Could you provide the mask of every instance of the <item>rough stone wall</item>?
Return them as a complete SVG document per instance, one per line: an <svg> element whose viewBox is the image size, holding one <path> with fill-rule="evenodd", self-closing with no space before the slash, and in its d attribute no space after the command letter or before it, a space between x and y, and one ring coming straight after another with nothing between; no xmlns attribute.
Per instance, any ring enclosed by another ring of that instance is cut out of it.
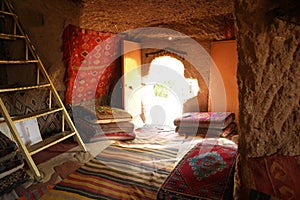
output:
<svg viewBox="0 0 300 200"><path fill-rule="evenodd" d="M300 155L300 142L299 138L300 130L300 65L299 61L300 55L300 26L275 18L268 17L268 8L272 7L271 1L261 1L257 0L256 3L248 3L245 1L237 1L236 8L236 14L238 30L238 55L239 59L238 70L238 77L240 97L240 111L241 131L248 156L263 156L278 153L286 155Z"/></svg>
<svg viewBox="0 0 300 200"><path fill-rule="evenodd" d="M300 25L295 22L292 16L286 18L278 17L271 11L279 5L270 0L256 0L252 1L240 0L235 0L235 13L237 29L238 57L238 70L239 100L240 108L239 119L240 127L239 150L241 154L241 166L240 168L242 181L245 187L251 187L252 182L248 167L247 159L255 157L265 157L273 154L289 156L300 156L300 65L299 61L300 57ZM281 4L286 1L277 1Z"/></svg>

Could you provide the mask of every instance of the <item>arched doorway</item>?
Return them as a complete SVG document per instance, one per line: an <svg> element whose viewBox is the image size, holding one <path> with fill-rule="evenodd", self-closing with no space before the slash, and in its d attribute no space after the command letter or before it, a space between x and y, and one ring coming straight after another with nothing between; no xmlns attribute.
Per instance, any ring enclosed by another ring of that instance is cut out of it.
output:
<svg viewBox="0 0 300 200"><path fill-rule="evenodd" d="M173 121L177 117L181 116L183 111L183 103L189 99L197 95L199 90L198 81L195 79L186 79L184 76L184 64L178 59L174 57L168 56L160 56L152 60L150 64L148 74L141 79L144 85L142 93L142 101L144 121L145 125L150 125L167 127L174 127Z"/></svg>

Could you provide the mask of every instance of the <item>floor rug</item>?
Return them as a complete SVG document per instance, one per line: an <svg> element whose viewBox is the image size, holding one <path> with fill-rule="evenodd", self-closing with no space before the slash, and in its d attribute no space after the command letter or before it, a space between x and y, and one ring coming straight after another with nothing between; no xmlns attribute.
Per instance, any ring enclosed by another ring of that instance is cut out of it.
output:
<svg viewBox="0 0 300 200"><path fill-rule="evenodd" d="M170 159L176 157L177 151L173 149L133 148L123 147L116 145L112 145L100 153L100 154L70 175L58 184L41 198L45 200L60 199L112 199L155 199L158 189L174 166L174 160Z"/></svg>
<svg viewBox="0 0 300 200"><path fill-rule="evenodd" d="M145 129L140 129L136 131L138 137L134 140L125 142L121 141L113 144L106 148L83 166L67 177L41 198L46 200L57 199L109 199L156 199L157 192L160 187L169 174L176 165L177 161L181 159L178 155L182 152L178 149L184 145L186 150L189 144L193 145L190 140L178 135L174 130L153 127Z"/></svg>

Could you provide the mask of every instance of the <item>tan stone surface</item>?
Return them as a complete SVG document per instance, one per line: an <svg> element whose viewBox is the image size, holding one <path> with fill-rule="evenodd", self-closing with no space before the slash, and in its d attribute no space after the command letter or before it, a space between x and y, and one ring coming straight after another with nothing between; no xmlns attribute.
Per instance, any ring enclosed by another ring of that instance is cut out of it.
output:
<svg viewBox="0 0 300 200"><path fill-rule="evenodd" d="M238 50L239 61L238 68L238 73L240 100L240 111L239 122L240 120L242 138L244 138L244 145L240 148L245 148L248 156L262 156L277 153L287 155L300 155L300 100L300 65L299 61L300 55L300 27L277 18L269 18L267 14L271 4L265 5L267 1L263 3L256 1L256 4L249 4L243 1L238 1L236 13L238 28L238 39L239 43ZM252 15L255 9L256 14Z"/></svg>

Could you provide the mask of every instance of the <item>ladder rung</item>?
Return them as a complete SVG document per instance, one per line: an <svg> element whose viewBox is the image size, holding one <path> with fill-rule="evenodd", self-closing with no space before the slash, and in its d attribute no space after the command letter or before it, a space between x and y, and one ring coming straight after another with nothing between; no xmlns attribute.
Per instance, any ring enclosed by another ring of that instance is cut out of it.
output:
<svg viewBox="0 0 300 200"><path fill-rule="evenodd" d="M18 87L4 88L1 89L0 87L0 93L15 91L18 91L27 90L41 88L49 87L52 85L49 83L47 84L42 84L31 86Z"/></svg>
<svg viewBox="0 0 300 200"><path fill-rule="evenodd" d="M18 35L10 34L0 33L0 37L1 39L14 40L18 38L22 38L22 39L26 37L22 35Z"/></svg>
<svg viewBox="0 0 300 200"><path fill-rule="evenodd" d="M27 148L31 156L32 155L33 155L60 142L70 137L74 136L76 132L72 131L67 131L59 133L58 133L48 138L47 138L40 142L31 146L28 146Z"/></svg>
<svg viewBox="0 0 300 200"><path fill-rule="evenodd" d="M64 108L59 108L53 109L54 108L50 109L44 109L40 111L30 113L25 115L12 117L12 121L17 122L25 121L33 118L36 118L51 114L57 112L64 110L62 109ZM4 120L0 120L0 123L4 122L6 120L2 119Z"/></svg>
<svg viewBox="0 0 300 200"><path fill-rule="evenodd" d="M38 60L0 60L0 64L27 64L34 63L38 63Z"/></svg>
<svg viewBox="0 0 300 200"><path fill-rule="evenodd" d="M15 14L10 12L4 11L0 11L0 14L9 15L10 15L14 16Z"/></svg>

